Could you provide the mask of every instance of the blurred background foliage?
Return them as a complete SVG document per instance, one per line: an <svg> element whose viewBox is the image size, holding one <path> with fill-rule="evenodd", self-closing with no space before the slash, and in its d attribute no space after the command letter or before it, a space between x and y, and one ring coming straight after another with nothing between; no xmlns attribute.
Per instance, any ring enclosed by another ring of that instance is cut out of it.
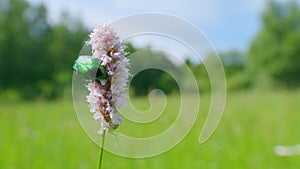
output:
<svg viewBox="0 0 300 169"><path fill-rule="evenodd" d="M28 99L41 98L53 99L61 96L65 87L70 85L71 81L72 66L74 59L78 54L87 35L87 31L81 22L68 16L67 14L63 14L59 23L51 25L47 19L47 10L44 5L36 6L32 6L25 1L21 0L0 0L0 60L0 84L1 94L12 99Z"/></svg>
<svg viewBox="0 0 300 169"><path fill-rule="evenodd" d="M63 13L59 22L51 25L48 20L48 13L45 5L34 6L23 0L0 0L0 93L0 97L6 100L31 99L56 99L70 94L71 90L72 65L87 38L90 31L84 25L81 21L71 17L67 13ZM225 72L227 77L227 85L229 91L260 89L294 89L299 87L300 83L300 10L296 2L280 3L270 1L268 7L261 16L262 24L261 29L253 39L248 51L235 51L237 50L219 52L220 57L224 65ZM178 91L175 81L167 74L158 70L145 70L133 79L131 87L132 87L135 95L145 95L150 90L154 88L160 88L167 93L173 93ZM210 85L208 76L205 67L201 64L195 64L186 59L186 63L191 69L196 76L199 86L200 92L210 91ZM132 45L128 44L127 52L133 52L139 50ZM162 53L155 53L150 51L149 55L162 55Z"/></svg>

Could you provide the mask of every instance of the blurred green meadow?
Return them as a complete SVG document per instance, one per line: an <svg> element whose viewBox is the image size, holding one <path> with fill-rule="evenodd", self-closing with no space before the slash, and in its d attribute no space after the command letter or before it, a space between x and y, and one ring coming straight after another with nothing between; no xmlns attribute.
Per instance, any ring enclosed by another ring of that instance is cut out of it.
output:
<svg viewBox="0 0 300 169"><path fill-rule="evenodd" d="M198 140L201 129L209 108L210 98L207 94L201 95L201 106L197 121L189 134L181 143L171 150L158 156L144 159L133 159L120 157L105 151L103 168L109 168L130 169L135 168L142 169L167 168L180 169L184 168L231 169L246 169L257 168L265 169L300 168L299 156L281 157L274 154L274 147L279 144L284 145L296 145L300 143L300 91L292 91L264 92L255 91L251 92L242 92L230 93L227 97L227 103L224 115L220 124L213 136L205 144L199 144ZM81 127L70 99L63 99L58 101L49 102L43 101L25 102L0 102L0 121L0 169L69 169L95 169L98 161L98 146L90 140ZM148 97L136 97L131 100L137 109L144 110L149 107ZM170 118L175 115L171 107L176 107L178 95L168 96L168 103L164 114L170 114ZM162 131L165 123L158 123L151 128L145 127L145 131L137 130L143 132ZM126 127L126 121L122 127Z"/></svg>
<svg viewBox="0 0 300 169"><path fill-rule="evenodd" d="M198 139L210 105L210 80L204 65L188 59L184 61L194 74L201 94L200 113L194 126L185 139L171 150L158 156L144 159L135 159L120 157L105 151L103 169L113 168L124 169L158 169L162 168L183 169L203 168L208 169L300 169L300 156L277 156L273 149L278 145L286 145L295 146L300 144L300 65L300 42L300 7L295 1L285 2L279 2L271 0L261 15L261 24L260 29L245 50L218 51L225 70L228 93L224 115L214 135L205 144L199 144ZM72 102L70 88L72 81L72 66L91 30L87 28L83 22L64 13L56 23L49 22L47 6L43 4L33 5L24 0L0 0L0 169L96 169L98 160L99 147L88 137L80 125ZM160 133L168 128L177 116L178 103L178 87L170 75L157 70L142 72L135 77L131 83L132 93L132 103L138 109L143 111L148 109L150 105L146 96L150 90L157 88L161 89L167 94L168 104L162 116L154 122L144 125L137 125L125 120L119 131L135 136L147 136ZM152 63L170 63L163 60L155 60L163 53L156 53L149 50L147 54ZM135 45L128 43L127 52L133 53L139 50Z"/></svg>

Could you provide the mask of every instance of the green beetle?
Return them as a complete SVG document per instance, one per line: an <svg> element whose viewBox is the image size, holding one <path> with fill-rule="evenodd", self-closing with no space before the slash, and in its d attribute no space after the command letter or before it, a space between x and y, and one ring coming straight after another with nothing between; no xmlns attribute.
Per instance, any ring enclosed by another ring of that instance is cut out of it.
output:
<svg viewBox="0 0 300 169"><path fill-rule="evenodd" d="M101 65L101 61L98 59L91 56L82 55L78 57L73 66L73 68L77 75L84 78L97 80L98 81L101 79L105 79L105 81L108 77L108 75L105 67Z"/></svg>

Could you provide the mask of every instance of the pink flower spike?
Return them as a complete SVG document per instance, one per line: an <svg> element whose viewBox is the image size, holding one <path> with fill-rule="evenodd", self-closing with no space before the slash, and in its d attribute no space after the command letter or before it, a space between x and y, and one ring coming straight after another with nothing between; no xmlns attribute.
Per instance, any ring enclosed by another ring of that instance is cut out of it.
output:
<svg viewBox="0 0 300 169"><path fill-rule="evenodd" d="M93 117L100 126L98 133L103 135L103 131L109 129L116 129L122 122L122 116L118 113L118 109L125 107L125 101L127 98L127 94L126 94L128 79L130 75L128 67L129 67L129 60L125 57L127 53L124 51L126 47L120 43L119 38L116 33L109 25L104 23L95 27L90 35L90 39L88 42L92 48L92 57L99 59L101 63L101 65L105 67L106 72L108 75L107 79L94 80L90 81L86 86L89 92L86 98L90 108L90 110L93 114Z"/></svg>

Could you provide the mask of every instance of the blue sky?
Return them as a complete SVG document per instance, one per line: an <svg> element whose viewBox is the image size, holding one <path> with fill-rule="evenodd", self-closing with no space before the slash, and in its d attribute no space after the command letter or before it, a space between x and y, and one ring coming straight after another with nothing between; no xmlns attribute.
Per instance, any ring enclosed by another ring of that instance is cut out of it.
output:
<svg viewBox="0 0 300 169"><path fill-rule="evenodd" d="M227 51L232 49L236 49L242 51L247 51L249 44L261 27L260 15L267 6L267 0L233 0L229 1L215 0L204 1L200 0L83 0L28 0L29 2L36 3L42 3L46 4L49 10L51 21L56 22L63 11L66 11L76 18L80 18L89 28L91 28L98 23L108 22L130 15L143 12L161 12L178 16L185 19L193 24L201 30L212 42L218 51ZM277 0L280 1L287 1L285 0Z"/></svg>

